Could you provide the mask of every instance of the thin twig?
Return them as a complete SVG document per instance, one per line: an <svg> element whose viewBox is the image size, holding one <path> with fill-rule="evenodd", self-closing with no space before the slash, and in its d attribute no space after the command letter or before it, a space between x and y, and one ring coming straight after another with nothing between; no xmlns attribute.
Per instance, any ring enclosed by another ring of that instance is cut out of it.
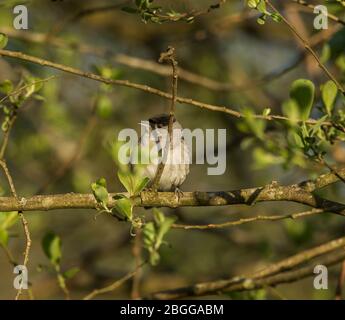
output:
<svg viewBox="0 0 345 320"><path fill-rule="evenodd" d="M64 39L53 37L49 37L48 43L59 48L73 50L78 50L80 53L96 55L126 66L155 73L162 76L171 76L171 71L169 67L150 60L132 56L125 54L117 54L111 53L109 49L97 47L82 43L69 42ZM287 64L284 68L269 73L261 78L252 80L248 83L235 84L228 82L221 82L179 67L179 80L183 80L196 85L204 87L210 90L219 91L235 92L249 90L260 85L266 85L270 82L282 76L300 64L305 57L304 52L297 55L295 59ZM46 34L27 31L23 32L11 28L1 27L0 31L6 34L10 37L33 43L47 44ZM310 45L315 46L325 39L323 35L335 32L337 28L333 27L318 33L310 39Z"/></svg>
<svg viewBox="0 0 345 320"><path fill-rule="evenodd" d="M283 21L288 27L300 40L303 44L305 48L314 58L318 64L318 65L325 73L328 77L329 79L333 81L344 96L345 96L345 90L343 87L328 69L321 61L317 54L315 52L307 41L293 25L276 9L274 5L271 4L270 0L265 0L265 1L268 5L273 10L278 14L280 15Z"/></svg>
<svg viewBox="0 0 345 320"><path fill-rule="evenodd" d="M13 126L17 116L16 110L14 110L7 129L5 133L4 138L0 150L0 166L2 167L8 182L13 198L19 203L19 200L14 184L12 177L7 166L6 162L4 158L5 153L8 143L10 132ZM23 210L18 210L18 213L23 226L24 231L26 239L26 244L24 254L24 260L23 264L26 268L29 260L30 249L31 247L31 238L28 223L22 211ZM15 300L18 300L22 292L22 286L20 286L15 297Z"/></svg>
<svg viewBox="0 0 345 320"><path fill-rule="evenodd" d="M13 96L30 87L33 85L46 82L50 80L58 77L59 76L56 75L43 79L36 80L30 83L26 84L19 88L14 90L5 96L1 99L0 98L0 103L2 103L12 96Z"/></svg>
<svg viewBox="0 0 345 320"><path fill-rule="evenodd" d="M26 245L24 253L24 260L23 265L26 267L28 263L31 245L31 238L27 220L21 210L17 210L20 217L23 227L26 238ZM9 184L11 192L16 201L19 202L18 196L10 173L6 163L4 160L0 160L0 166L2 167ZM22 287L20 287L17 292L15 299L16 300L18 300L22 292Z"/></svg>
<svg viewBox="0 0 345 320"><path fill-rule="evenodd" d="M163 157L157 168L154 178L152 182L152 189L157 190L162 175L164 170L166 160L168 159L168 155L173 147L173 124L175 111L175 107L177 99L177 85L178 77L177 66L177 62L175 58L175 49L172 47L168 47L167 51L162 53L159 59L159 63L166 62L170 62L172 69L172 86L171 103L169 112L169 116L168 133L166 137L166 142L165 149L163 153Z"/></svg>
<svg viewBox="0 0 345 320"><path fill-rule="evenodd" d="M11 130L17 118L16 110L15 109L13 114L12 114L10 119L8 123L8 127L4 133L3 137L3 141L0 148L0 159L3 159L5 155L5 153L8 143L10 135Z"/></svg>
<svg viewBox="0 0 345 320"><path fill-rule="evenodd" d="M284 215L270 216L263 216L261 215L249 218L244 218L234 221L227 222L218 224L196 225L189 225L173 224L172 226L173 228L189 230L190 229L199 229L197 230L214 229L223 228L236 226L253 222L258 221L275 221L287 219L296 219L317 214L325 212L325 209L314 209L308 211L297 213Z"/></svg>
<svg viewBox="0 0 345 320"><path fill-rule="evenodd" d="M337 171L337 170L332 167L324 158L323 156L319 155L318 160L321 164L328 168L335 176L339 178L339 180L343 182L344 184L345 182L345 178L340 175Z"/></svg>
<svg viewBox="0 0 345 320"><path fill-rule="evenodd" d="M29 261L29 257L31 246L32 241L31 239L30 232L29 228L28 223L24 215L20 210L18 213L20 217L23 227L26 239L26 245L24 253L24 260L23 265L26 267ZM22 292L22 287L20 287L17 292L15 299L16 300L18 300Z"/></svg>
<svg viewBox="0 0 345 320"><path fill-rule="evenodd" d="M327 12L326 15L328 18L332 20L345 26L345 21L340 18L336 16L331 13ZM317 7L316 6L303 0L290 0L296 3L304 6L313 10Z"/></svg>
<svg viewBox="0 0 345 320"><path fill-rule="evenodd" d="M145 261L135 268L135 270L130 272L119 280L117 280L108 286L104 287L105 288L96 289L94 290L83 298L83 300L88 300L92 299L96 296L102 294L111 292L115 290L119 287L124 283L133 277L147 262Z"/></svg>
<svg viewBox="0 0 345 320"><path fill-rule="evenodd" d="M316 264L321 264L328 266L338 263L344 259L345 255L345 251L343 248L345 244L345 237L343 237L299 253L252 274L236 276L229 279L200 283L185 287L154 293L147 297L151 299L172 299L183 298L189 296L202 296L211 294L215 294L226 291L226 292L252 290L269 286L275 286L281 283L293 282L313 274L314 268ZM301 267L295 270L291 270L316 258L325 255L316 262L305 267Z"/></svg>
<svg viewBox="0 0 345 320"><path fill-rule="evenodd" d="M143 85L131 82L127 80L116 80L105 78L89 72L85 72L78 69L67 66L42 59L19 52L0 49L0 56L5 56L14 58L53 68L59 70L82 77L90 79L111 85L118 85L133 88L170 100L172 99L172 95L168 93L146 85ZM242 113L224 106L220 106L204 103L192 99L176 96L176 102L192 105L204 109L216 112L221 112L238 118L245 117ZM287 117L276 115L266 115L259 114L251 116L256 119L262 119L270 121L276 120L287 121L291 120ZM318 121L314 119L310 119L304 122L308 124L314 124ZM322 122L322 125L331 126L331 122ZM302 123L302 120L296 120L297 123Z"/></svg>
<svg viewBox="0 0 345 320"><path fill-rule="evenodd" d="M13 180L10 173L6 163L5 160L0 159L0 165L2 168L4 172L8 182L10 189L11 192L14 198L18 201L18 197L16 191L13 181Z"/></svg>

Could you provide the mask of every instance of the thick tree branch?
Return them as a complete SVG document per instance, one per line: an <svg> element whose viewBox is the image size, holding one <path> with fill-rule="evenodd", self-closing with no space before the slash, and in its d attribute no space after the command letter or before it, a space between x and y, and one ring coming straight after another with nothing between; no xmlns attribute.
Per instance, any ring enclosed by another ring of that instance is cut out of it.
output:
<svg viewBox="0 0 345 320"><path fill-rule="evenodd" d="M343 215L345 215L345 205L332 201L324 199L315 194L314 191L336 182L340 179L332 173L321 175L321 176L314 180L309 180L296 184L285 186L281 186L276 182L260 187L241 189L230 191L208 192L197 191L191 192L185 192L178 198L174 192L142 192L140 195L133 198L134 205L138 207L150 206L157 207L207 206L214 206L237 205L241 204L248 205L252 205L257 202L272 201L291 201ZM40 195L18 199L14 197L0 197L0 211L34 211L62 209L93 209L97 208L97 202L92 194L84 194L66 193L68 194L46 195ZM116 201L114 198L118 193L109 194L108 207L113 207ZM338 175L345 176L345 168L337 170Z"/></svg>

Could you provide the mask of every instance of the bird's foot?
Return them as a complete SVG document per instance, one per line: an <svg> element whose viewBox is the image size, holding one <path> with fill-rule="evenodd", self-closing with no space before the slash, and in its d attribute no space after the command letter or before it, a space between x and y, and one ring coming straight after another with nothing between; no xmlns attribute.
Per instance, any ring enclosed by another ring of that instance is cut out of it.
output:
<svg viewBox="0 0 345 320"><path fill-rule="evenodd" d="M175 196L178 202L180 201L180 200L183 196L183 191L177 187L176 186L174 190Z"/></svg>

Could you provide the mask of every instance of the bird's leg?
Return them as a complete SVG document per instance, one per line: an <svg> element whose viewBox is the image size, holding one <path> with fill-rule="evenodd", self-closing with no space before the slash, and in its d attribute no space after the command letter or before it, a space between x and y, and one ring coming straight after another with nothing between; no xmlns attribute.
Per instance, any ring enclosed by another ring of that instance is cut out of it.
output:
<svg viewBox="0 0 345 320"><path fill-rule="evenodd" d="M183 197L183 192L179 187L175 186L174 185L174 189L175 197L176 197L178 202L179 202L181 197Z"/></svg>

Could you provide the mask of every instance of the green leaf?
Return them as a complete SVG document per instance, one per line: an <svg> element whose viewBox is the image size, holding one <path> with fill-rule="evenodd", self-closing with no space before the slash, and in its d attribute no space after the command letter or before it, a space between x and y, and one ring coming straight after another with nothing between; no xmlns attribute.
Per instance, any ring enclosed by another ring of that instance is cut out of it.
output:
<svg viewBox="0 0 345 320"><path fill-rule="evenodd" d="M344 73L345 73L345 54L340 55L338 58L337 57L335 64L336 62L337 67Z"/></svg>
<svg viewBox="0 0 345 320"><path fill-rule="evenodd" d="M7 247L8 243L9 235L7 231L3 229L0 229L0 245L5 246L3 247Z"/></svg>
<svg viewBox="0 0 345 320"><path fill-rule="evenodd" d="M14 87L12 81L8 80L4 80L4 81L0 83L0 92L1 92L7 95L12 92Z"/></svg>
<svg viewBox="0 0 345 320"><path fill-rule="evenodd" d="M160 260L160 256L158 252L157 251L154 251L150 252L150 258L149 260L151 265L154 266L158 265L158 264Z"/></svg>
<svg viewBox="0 0 345 320"><path fill-rule="evenodd" d="M261 25L264 25L266 21L267 16L265 14L261 15L261 16L257 18L257 23Z"/></svg>
<svg viewBox="0 0 345 320"><path fill-rule="evenodd" d="M41 78L31 76L27 76L25 80L26 84L30 87L26 90L30 91L30 96L31 94L31 93L35 93L41 90L43 86L43 82Z"/></svg>
<svg viewBox="0 0 345 320"><path fill-rule="evenodd" d="M129 221L132 221L133 215L133 205L130 199L126 198L124 198L117 200L115 203L115 209L123 216Z"/></svg>
<svg viewBox="0 0 345 320"><path fill-rule="evenodd" d="M51 232L48 232L44 237L42 241L42 247L44 252L54 266L59 265L62 256L61 247L61 239L55 234Z"/></svg>
<svg viewBox="0 0 345 320"><path fill-rule="evenodd" d="M283 159L280 157L275 155L260 147L256 147L253 151L253 157L255 161L253 165L253 169L261 169L265 168L269 166L281 164L283 163Z"/></svg>
<svg viewBox="0 0 345 320"><path fill-rule="evenodd" d="M151 180L147 177L143 177L145 178L137 178L136 184L134 192L134 195L136 195L140 193L148 184L150 181Z"/></svg>
<svg viewBox="0 0 345 320"><path fill-rule="evenodd" d="M106 182L105 178L101 178L96 181L96 182L91 184L91 188L95 197L97 201L105 206L107 205L108 201L109 194L106 187Z"/></svg>
<svg viewBox="0 0 345 320"><path fill-rule="evenodd" d="M0 49L1 49L5 48L8 42L8 38L5 34L1 33L0 34Z"/></svg>
<svg viewBox="0 0 345 320"><path fill-rule="evenodd" d="M331 57L331 48L329 44L327 42L323 47L321 52L320 59L322 63L326 63Z"/></svg>
<svg viewBox="0 0 345 320"><path fill-rule="evenodd" d="M247 6L250 8L256 8L260 2L262 0L247 0Z"/></svg>
<svg viewBox="0 0 345 320"><path fill-rule="evenodd" d="M159 210L155 208L154 207L153 213L156 224L157 225L156 229L158 229L158 231L156 235L155 248L157 250L158 250L162 243L164 237L171 227L172 224L176 221L176 217L167 217Z"/></svg>
<svg viewBox="0 0 345 320"><path fill-rule="evenodd" d="M282 16L280 14L276 13L271 13L270 17L271 17L273 21L278 22L278 23L282 21Z"/></svg>
<svg viewBox="0 0 345 320"><path fill-rule="evenodd" d="M297 244L301 244L303 243L310 238L312 231L309 224L305 221L288 220L284 220L284 228L290 238Z"/></svg>
<svg viewBox="0 0 345 320"><path fill-rule="evenodd" d="M134 192L133 181L132 177L130 173L125 173L119 170L117 173L119 179L122 184L130 195L133 195Z"/></svg>
<svg viewBox="0 0 345 320"><path fill-rule="evenodd" d="M295 100L290 99L286 101L285 101L282 106L282 111L285 116L289 118L289 120L293 122L299 119L299 109L297 104L295 101Z"/></svg>
<svg viewBox="0 0 345 320"><path fill-rule="evenodd" d="M149 222L145 224L143 230L144 240L144 244L145 248L149 249L149 248L154 246L155 239L156 235L156 231L155 226L153 222Z"/></svg>
<svg viewBox="0 0 345 320"><path fill-rule="evenodd" d="M264 115L262 116L267 116L271 113L271 109L270 108L266 108L264 109L262 114Z"/></svg>
<svg viewBox="0 0 345 320"><path fill-rule="evenodd" d="M5 230L11 228L17 222L19 218L17 210L12 212L0 212L0 228Z"/></svg>
<svg viewBox="0 0 345 320"><path fill-rule="evenodd" d="M62 274L65 279L70 279L74 277L80 270L78 267L74 267L66 271Z"/></svg>
<svg viewBox="0 0 345 320"><path fill-rule="evenodd" d="M176 220L176 218L174 217L166 217L166 218L159 228L156 239L156 244L157 248L159 248L163 241L164 237L168 232L173 224Z"/></svg>
<svg viewBox="0 0 345 320"><path fill-rule="evenodd" d="M334 105L335 100L338 92L338 89L336 85L333 81L329 80L321 87L322 99L324 103L328 115L331 115Z"/></svg>
<svg viewBox="0 0 345 320"><path fill-rule="evenodd" d="M298 148L303 148L304 146L303 140L302 139L300 135L295 131L291 131L290 134L291 138L292 136L293 141Z"/></svg>
<svg viewBox="0 0 345 320"><path fill-rule="evenodd" d="M265 1L261 0L260 0L258 4L256 9L260 12L264 14L267 13L266 6L266 5Z"/></svg>
<svg viewBox="0 0 345 320"><path fill-rule="evenodd" d="M150 261L151 265L157 265L160 259L160 256L158 251L160 247L163 242L163 238L170 229L172 224L175 222L175 217L167 217L158 209L154 208L153 210L154 222L150 222L146 223L143 229L144 241L144 246L148 251L150 255Z"/></svg>
<svg viewBox="0 0 345 320"><path fill-rule="evenodd" d="M157 226L158 224L158 226L164 222L165 218L165 216L162 211L158 210L157 208L153 208L153 214L154 220L156 224Z"/></svg>
<svg viewBox="0 0 345 320"><path fill-rule="evenodd" d="M327 115L317 120L317 122L311 127L310 132L310 136L314 136L315 135L319 132L321 131L321 127L324 121L326 121L327 117Z"/></svg>
<svg viewBox="0 0 345 320"><path fill-rule="evenodd" d="M112 113L113 109L112 107L112 103L111 99L107 96L105 95L101 95L103 96L100 96L97 103L97 107L96 109L97 113L101 118L106 119L110 117Z"/></svg>
<svg viewBox="0 0 345 320"><path fill-rule="evenodd" d="M298 79L292 83L290 91L290 95L291 99L295 101L298 107L299 113L301 120L307 120L311 112L314 100L314 96L315 88L314 84L310 80L304 79Z"/></svg>

